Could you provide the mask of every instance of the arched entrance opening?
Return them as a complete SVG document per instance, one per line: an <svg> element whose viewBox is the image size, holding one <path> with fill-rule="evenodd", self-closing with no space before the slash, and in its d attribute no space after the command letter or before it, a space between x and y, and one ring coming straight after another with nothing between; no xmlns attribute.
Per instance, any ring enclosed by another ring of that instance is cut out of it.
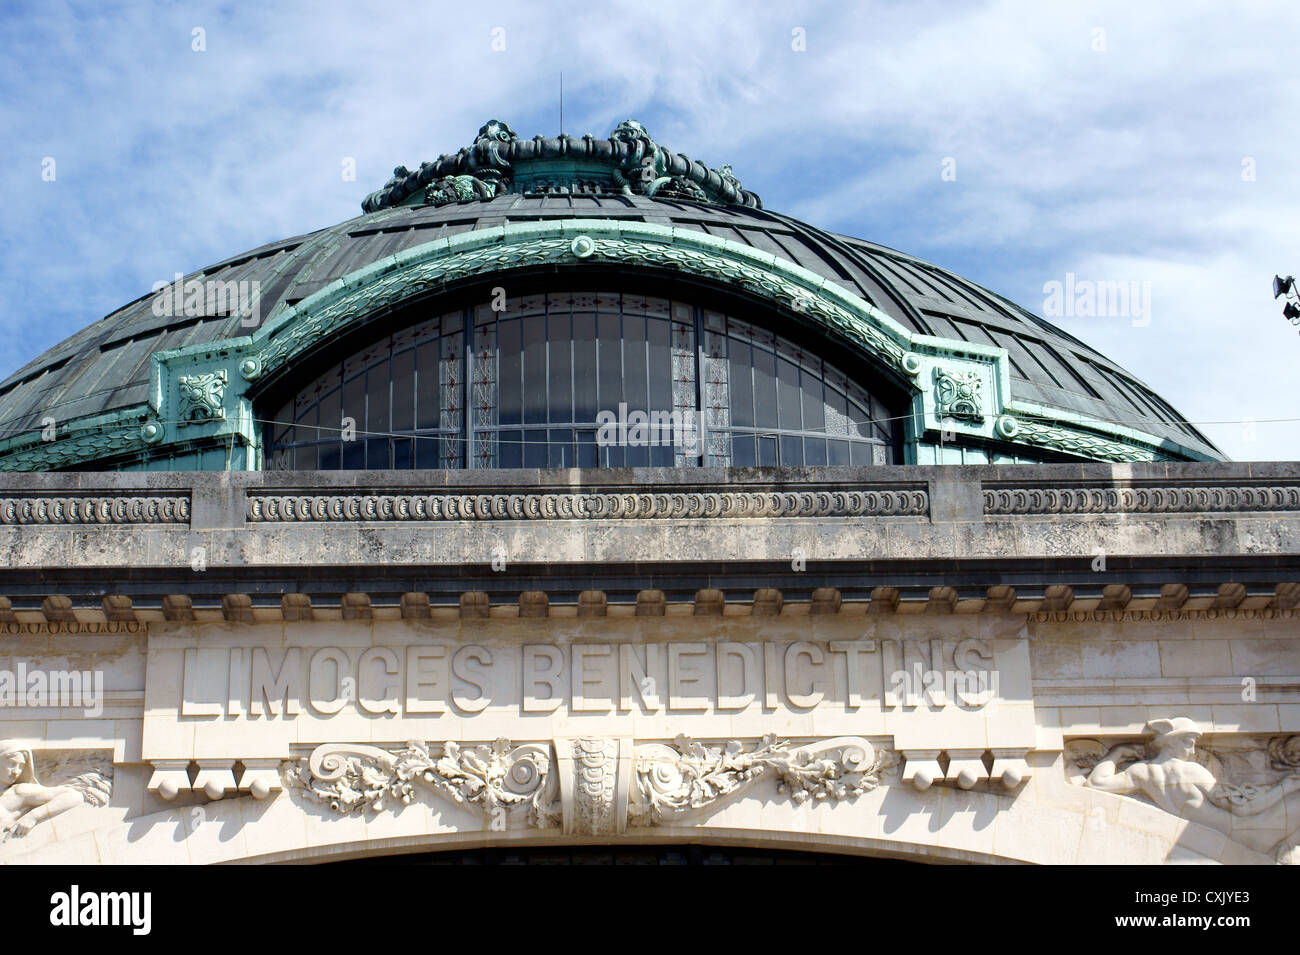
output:
<svg viewBox="0 0 1300 955"><path fill-rule="evenodd" d="M923 864L917 861L839 853L687 844L683 845L617 846L530 846L490 847L397 855L374 856L331 863L335 866L416 865L499 865L516 866L539 865L656 865L661 866L740 865L770 866L783 865L917 866Z"/></svg>

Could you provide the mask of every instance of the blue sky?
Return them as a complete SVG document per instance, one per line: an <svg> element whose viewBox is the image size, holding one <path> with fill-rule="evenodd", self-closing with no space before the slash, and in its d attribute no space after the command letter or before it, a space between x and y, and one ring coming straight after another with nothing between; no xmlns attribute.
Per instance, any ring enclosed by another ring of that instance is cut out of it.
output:
<svg viewBox="0 0 1300 955"><path fill-rule="evenodd" d="M566 132L605 135L624 117L638 117L662 144L717 166L725 162L774 210L910 252L948 267L1043 315L1046 282L1076 279L1150 283L1149 323L1120 316L1052 319L1128 368L1196 423L1213 439L1236 460L1300 459L1300 422L1295 401L1300 334L1282 318L1268 285L1274 272L1300 272L1297 111L1300 75L1293 63L1300 5L1290 3L741 3L737 2L412 4L332 3L273 4L5 4L0 24L0 376L162 281L264 243L349 219L399 162L411 166L467 145L483 120L500 117L523 136L558 132L558 80L564 71ZM46 158L54 159L54 181L41 177ZM341 175L347 159L355 160L356 181Z"/></svg>

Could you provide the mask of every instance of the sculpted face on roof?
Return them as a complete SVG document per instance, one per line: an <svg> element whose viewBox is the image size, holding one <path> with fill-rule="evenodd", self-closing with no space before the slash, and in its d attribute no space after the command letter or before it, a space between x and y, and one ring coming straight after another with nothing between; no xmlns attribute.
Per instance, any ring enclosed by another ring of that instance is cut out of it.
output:
<svg viewBox="0 0 1300 955"><path fill-rule="evenodd" d="M399 165L382 188L366 197L361 206L368 213L396 206L426 204L437 206L459 201L484 200L507 194L618 194L690 200L703 203L762 208L760 197L744 189L728 164L715 169L658 145L639 121L628 119L619 124L607 138L558 136L520 139L507 123L492 119L481 127L472 146L423 164L415 171Z"/></svg>

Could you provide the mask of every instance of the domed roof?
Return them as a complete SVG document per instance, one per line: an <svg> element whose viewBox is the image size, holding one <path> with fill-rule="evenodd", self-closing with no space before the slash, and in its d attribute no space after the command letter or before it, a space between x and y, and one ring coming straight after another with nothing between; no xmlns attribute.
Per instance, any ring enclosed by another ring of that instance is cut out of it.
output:
<svg viewBox="0 0 1300 955"><path fill-rule="evenodd" d="M365 214L326 229L272 243L212 265L185 279L259 283L261 320L266 324L332 283L405 250L464 233L569 219L636 223L703 235L751 249L807 271L873 306L912 335L942 339L954 347L1005 350L1011 397L1023 405L1060 410L1068 420L1118 424L1156 439L1170 458L1222 459L1219 450L1140 380L1079 340L1002 297L936 265L861 239L834 234L762 208L758 197L742 188L726 166L721 173L655 146L642 129L624 124L608 139L517 140L504 124L485 125L475 146L408 172L401 166L386 186L365 199ZM160 314L152 291L48 350L0 383L0 469L17 436L40 428L47 415L62 424L140 407L142 421L150 400L152 354L248 336L249 329L232 303L212 300L178 315ZM628 184L629 172L643 168L639 182Z"/></svg>

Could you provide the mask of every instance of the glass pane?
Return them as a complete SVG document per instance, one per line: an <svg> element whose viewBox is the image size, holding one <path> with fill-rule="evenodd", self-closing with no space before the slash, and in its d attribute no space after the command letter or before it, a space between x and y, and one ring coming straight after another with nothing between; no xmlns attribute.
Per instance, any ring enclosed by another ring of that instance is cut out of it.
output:
<svg viewBox="0 0 1300 955"><path fill-rule="evenodd" d="M674 446L670 443L649 447L649 465L655 467L670 467L674 466Z"/></svg>
<svg viewBox="0 0 1300 955"><path fill-rule="evenodd" d="M877 400L872 399L872 414L874 421L875 436L891 444L893 439L895 422L891 420L887 408Z"/></svg>
<svg viewBox="0 0 1300 955"><path fill-rule="evenodd" d="M623 388L622 351L619 340L620 330L620 320L618 316L601 314L598 318L598 411L610 411L617 414L619 404L623 400Z"/></svg>
<svg viewBox="0 0 1300 955"><path fill-rule="evenodd" d="M398 470L410 469L413 465L412 458L412 443L411 439L395 439L393 442L393 467Z"/></svg>
<svg viewBox="0 0 1300 955"><path fill-rule="evenodd" d="M273 443L278 445L284 443L286 434L289 430L289 423L295 420L294 413L294 402L290 401L275 413L272 424L273 434Z"/></svg>
<svg viewBox="0 0 1300 955"><path fill-rule="evenodd" d="M499 466L505 468L522 468L523 456L522 437L523 433L517 430L505 430L500 433L498 445L498 454Z"/></svg>
<svg viewBox="0 0 1300 955"><path fill-rule="evenodd" d="M340 421L347 419L359 430L364 430L366 417L365 375L358 375L345 382L343 389L343 396Z"/></svg>
<svg viewBox="0 0 1300 955"><path fill-rule="evenodd" d="M516 320L502 320L498 326L499 370L499 423L504 424L518 424L522 419L522 363L520 322Z"/></svg>
<svg viewBox="0 0 1300 955"><path fill-rule="evenodd" d="M570 315L549 316L548 322L549 398L548 405L550 422L567 423L573 421L572 396L572 368L571 341L572 323Z"/></svg>
<svg viewBox="0 0 1300 955"><path fill-rule="evenodd" d="M780 440L780 464L787 467L794 466L799 466L803 464L802 439L796 436L783 435Z"/></svg>
<svg viewBox="0 0 1300 955"><path fill-rule="evenodd" d="M380 469L384 470L391 469L391 452L389 440L385 438L371 438L366 440L366 468L371 470Z"/></svg>
<svg viewBox="0 0 1300 955"><path fill-rule="evenodd" d="M803 405L803 429L811 431L823 431L825 426L825 404L823 398L823 388L822 381L807 370L803 370L800 376Z"/></svg>
<svg viewBox="0 0 1300 955"><path fill-rule="evenodd" d="M575 421L594 422L598 411L596 381L596 319L593 313L574 313L573 318L573 333L574 409Z"/></svg>
<svg viewBox="0 0 1300 955"><path fill-rule="evenodd" d="M364 430L370 435L385 434L390 430L390 400L391 378L388 361L384 360L370 369L366 374L367 408Z"/></svg>
<svg viewBox="0 0 1300 955"><path fill-rule="evenodd" d="M287 439L291 441L319 440L320 436L319 426L320 404L313 402L298 419L300 424Z"/></svg>
<svg viewBox="0 0 1300 955"><path fill-rule="evenodd" d="M831 435L849 435L850 424L847 414L847 405L845 395L841 392L831 387L828 382L825 391L825 403L824 407L826 432Z"/></svg>
<svg viewBox="0 0 1300 955"><path fill-rule="evenodd" d="M849 433L856 437L868 438L873 437L872 427L870 421L871 413L851 400L848 403Z"/></svg>
<svg viewBox="0 0 1300 955"><path fill-rule="evenodd" d="M441 467L440 460L440 443L437 439L429 438L420 438L415 441L416 455L416 467L422 469L436 469Z"/></svg>
<svg viewBox="0 0 1300 955"><path fill-rule="evenodd" d="M731 420L733 425L749 427L754 427L754 394L751 346L734 338L728 340L730 359Z"/></svg>
<svg viewBox="0 0 1300 955"><path fill-rule="evenodd" d="M651 319L647 323L647 336L649 360L650 410L672 410L672 402L671 329L669 320Z"/></svg>
<svg viewBox="0 0 1300 955"><path fill-rule="evenodd" d="M569 429L553 429L549 431L548 466L554 468L568 468L574 466L573 431Z"/></svg>
<svg viewBox="0 0 1300 955"><path fill-rule="evenodd" d="M365 446L362 440L343 441L343 457L342 470L363 470L365 466Z"/></svg>
<svg viewBox="0 0 1300 955"><path fill-rule="evenodd" d="M757 435L758 455L757 465L767 467L776 466L778 462L777 453L777 440L775 436Z"/></svg>
<svg viewBox="0 0 1300 955"><path fill-rule="evenodd" d="M524 381L523 386L523 423L545 423L547 419L546 401L547 397L546 319L540 315L522 320Z"/></svg>
<svg viewBox="0 0 1300 955"><path fill-rule="evenodd" d="M827 464L827 443L825 439L807 437L803 439L805 456L804 463L808 466L822 466Z"/></svg>
<svg viewBox="0 0 1300 955"><path fill-rule="evenodd" d="M799 386L799 370L797 365L785 358L779 358L778 364L779 426L784 430L798 430L802 429L801 406L801 398Z"/></svg>
<svg viewBox="0 0 1300 955"><path fill-rule="evenodd" d="M649 410L646 341L646 325L644 317L638 316L624 317L623 328L623 357L624 379L623 398L628 404L630 410Z"/></svg>
<svg viewBox="0 0 1300 955"><path fill-rule="evenodd" d="M536 430L525 432L523 467L530 468L544 468L548 466L547 461L546 430Z"/></svg>
<svg viewBox="0 0 1300 955"><path fill-rule="evenodd" d="M409 349L394 356L392 363L392 384L391 389L393 405L391 427L395 431L408 431L414 427L414 377L415 349Z"/></svg>
<svg viewBox="0 0 1300 955"><path fill-rule="evenodd" d="M341 406L340 401L341 389L335 388L325 394L321 399L319 406L319 428L316 434L319 439L337 441L339 437L339 430L341 426Z"/></svg>
<svg viewBox="0 0 1300 955"><path fill-rule="evenodd" d="M748 434L735 434L732 440L732 454L733 465L739 467L751 467L756 465L755 448L755 440L753 436Z"/></svg>
<svg viewBox="0 0 1300 955"><path fill-rule="evenodd" d="M753 352L755 413L754 427L775 428L777 424L775 361L773 354L756 348Z"/></svg>
<svg viewBox="0 0 1300 955"><path fill-rule="evenodd" d="M438 343L436 341L418 347L417 356L417 426L422 429L438 428L440 414L439 401L439 358Z"/></svg>
<svg viewBox="0 0 1300 955"><path fill-rule="evenodd" d="M606 444L598 448L601 463L600 467L615 468L624 467L626 459L625 448L615 444Z"/></svg>
<svg viewBox="0 0 1300 955"><path fill-rule="evenodd" d="M576 462L575 466L582 468L590 468L599 466L598 449L595 442L596 436L595 432L589 431L579 431L577 435Z"/></svg>

